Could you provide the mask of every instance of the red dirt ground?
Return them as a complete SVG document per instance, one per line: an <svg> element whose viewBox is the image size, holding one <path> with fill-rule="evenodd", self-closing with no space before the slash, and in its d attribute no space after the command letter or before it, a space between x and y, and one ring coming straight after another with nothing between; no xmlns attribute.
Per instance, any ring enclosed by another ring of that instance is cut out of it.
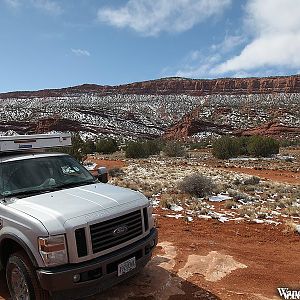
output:
<svg viewBox="0 0 300 300"><path fill-rule="evenodd" d="M235 172L247 174L260 177L260 178L265 179L271 181L281 182L285 183L294 184L300 185L300 172L297 173L285 170L259 170L250 168L236 167L230 167L226 168L221 168L224 170L233 171Z"/></svg>
<svg viewBox="0 0 300 300"><path fill-rule="evenodd" d="M189 254L207 255L210 251L215 251L233 256L235 260L246 265L246 269L239 269L217 282L209 282L204 279L202 275L195 275L189 279L192 283L213 293L223 299L251 299L251 295L258 294L271 298L277 294L276 288L283 286L300 288L300 252L297 250L300 245L300 236L295 234L283 234L283 226L274 227L269 225L241 223L229 223L223 224L216 220L205 221L201 220L195 220L194 222L187 224L182 220L177 220L161 217L159 221L160 240L166 240L175 244L178 248L179 255L177 256L175 269L179 269L183 267Z"/></svg>
<svg viewBox="0 0 300 300"><path fill-rule="evenodd" d="M185 295L178 294L164 299L201 299L205 300L214 299L231 300L272 299L277 295L276 288L281 287L300 288L300 236L295 233L283 233L283 226L274 227L270 225L242 223L221 223L216 220L197 220L188 224L181 219L177 220L161 216L158 221L159 242L170 242L178 249L175 259L176 263L171 273L169 285L178 280L177 271L183 267L191 254L205 256L213 250L223 255L230 255L238 262L244 264L247 268L235 270L220 280L213 282L207 281L200 271L195 273L185 281L181 279L181 288L185 293ZM156 299L142 292L141 283L136 285L137 277L105 293L104 298L100 295L91 299L124 299L124 293L129 292L135 294L125 299ZM0 299L9 299L2 274L0 278ZM151 269L146 276L154 278L159 269ZM162 286L153 287L154 291ZM157 252L163 252L159 246ZM159 210L158 213L164 215L163 211ZM151 284L145 281L144 285Z"/></svg>

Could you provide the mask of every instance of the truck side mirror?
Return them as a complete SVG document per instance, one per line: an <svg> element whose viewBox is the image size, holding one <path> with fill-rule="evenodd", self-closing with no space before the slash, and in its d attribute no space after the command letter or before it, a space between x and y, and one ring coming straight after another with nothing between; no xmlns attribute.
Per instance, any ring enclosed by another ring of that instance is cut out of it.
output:
<svg viewBox="0 0 300 300"><path fill-rule="evenodd" d="M107 183L108 181L108 172L106 167L99 167L97 171L98 174L97 175L98 180L103 183Z"/></svg>

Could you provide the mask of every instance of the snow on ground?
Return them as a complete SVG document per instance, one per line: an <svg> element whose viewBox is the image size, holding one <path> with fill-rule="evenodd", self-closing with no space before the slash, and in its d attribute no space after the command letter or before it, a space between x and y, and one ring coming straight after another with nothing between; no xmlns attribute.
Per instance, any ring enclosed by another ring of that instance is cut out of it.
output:
<svg viewBox="0 0 300 300"><path fill-rule="evenodd" d="M300 193L299 186L295 186L287 184L263 181L264 180L253 180L253 176L222 169L211 168L194 159L152 157L148 159L138 160L127 160L127 167L123 168L125 174L120 178L112 178L112 183L138 190L146 194L152 202L155 208L162 207L164 213L167 217L178 218L183 218L187 221L192 221L198 218L205 219L215 219L222 223L231 222L240 222L245 220L250 222L276 225L290 221L300 224ZM178 184L185 177L194 173L199 173L211 179L215 186L215 190L207 197L199 198L182 193L178 188Z"/></svg>

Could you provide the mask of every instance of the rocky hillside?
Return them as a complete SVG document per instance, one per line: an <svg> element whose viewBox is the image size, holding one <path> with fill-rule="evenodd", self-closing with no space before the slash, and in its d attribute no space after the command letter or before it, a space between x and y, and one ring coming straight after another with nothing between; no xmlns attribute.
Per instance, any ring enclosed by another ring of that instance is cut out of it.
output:
<svg viewBox="0 0 300 300"><path fill-rule="evenodd" d="M120 138L153 138L161 136L168 138L200 139L213 135L218 135L230 132L234 134L265 134L280 137L296 138L300 136L300 76L294 76L261 78L200 80L180 78L169 78L116 86L83 85L69 88L35 91L13 92L0 94L0 131L5 132L18 133L60 131L64 130L79 131L86 136L96 136L107 135Z"/></svg>

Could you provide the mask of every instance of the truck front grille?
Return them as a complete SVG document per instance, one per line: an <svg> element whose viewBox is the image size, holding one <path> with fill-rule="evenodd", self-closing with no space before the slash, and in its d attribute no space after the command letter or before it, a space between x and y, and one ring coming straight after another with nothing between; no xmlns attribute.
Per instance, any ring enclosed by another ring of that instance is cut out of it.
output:
<svg viewBox="0 0 300 300"><path fill-rule="evenodd" d="M140 209L122 216L99 223L91 225L90 228L93 254L110 248L123 243L132 239L142 234L143 233L142 220L142 215Z"/></svg>

